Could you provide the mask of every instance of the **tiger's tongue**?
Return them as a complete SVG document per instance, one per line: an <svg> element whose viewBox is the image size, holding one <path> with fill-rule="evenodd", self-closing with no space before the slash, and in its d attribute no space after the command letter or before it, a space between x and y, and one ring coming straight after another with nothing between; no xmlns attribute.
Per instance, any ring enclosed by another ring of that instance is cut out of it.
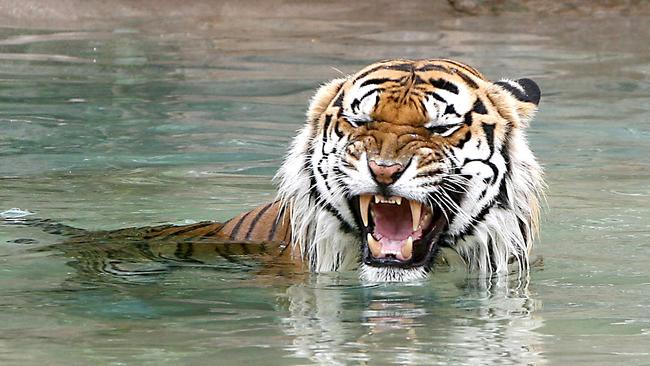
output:
<svg viewBox="0 0 650 366"><path fill-rule="evenodd" d="M406 239L413 234L412 229L412 218L410 208L408 204L397 205L380 203L373 206L375 228L374 229L375 238L381 239L388 239L400 242Z"/></svg>

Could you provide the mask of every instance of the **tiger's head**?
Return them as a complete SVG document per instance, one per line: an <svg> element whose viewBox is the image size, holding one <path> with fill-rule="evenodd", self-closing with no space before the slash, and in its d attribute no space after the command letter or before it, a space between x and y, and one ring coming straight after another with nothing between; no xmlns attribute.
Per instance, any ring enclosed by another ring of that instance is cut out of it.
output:
<svg viewBox="0 0 650 366"><path fill-rule="evenodd" d="M292 242L312 271L329 271L359 266L362 278L372 281L405 281L427 277L439 248L449 247L457 252L471 268L485 273L505 272L514 265L521 271L527 270L532 241L537 229L539 201L543 188L542 172L528 146L525 130L535 111L540 98L539 87L531 79L507 80L491 83L472 67L452 60L387 60L370 65L350 77L333 80L321 87L313 98L307 114L307 123L295 139L288 156L278 173L280 196L291 216Z"/></svg>

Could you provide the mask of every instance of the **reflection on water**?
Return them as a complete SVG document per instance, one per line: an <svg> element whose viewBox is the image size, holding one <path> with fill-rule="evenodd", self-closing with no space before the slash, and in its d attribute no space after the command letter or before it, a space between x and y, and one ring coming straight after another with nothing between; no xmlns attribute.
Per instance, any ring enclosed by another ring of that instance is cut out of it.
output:
<svg viewBox="0 0 650 366"><path fill-rule="evenodd" d="M211 257L211 243L199 258L183 256L176 243L145 243L139 240L73 241L39 227L0 223L0 364L172 364L377 364L646 364L650 354L646 259L650 254L649 161L650 157L648 12L573 11L566 7L545 17L516 8L502 15L465 16L453 12L445 2L297 3L279 0L261 3L188 3L182 8L153 11L130 5L64 7L40 3L40 12L0 12L0 142L0 212L16 206L74 227L93 230L226 219L275 196L270 180L299 124L312 91L322 82L383 58L453 57L476 66L489 77L532 77L543 89L541 109L530 130L531 146L545 166L549 185L548 206L537 251L545 256L545 266L520 283L481 282L460 270L439 270L429 281L407 285L370 286L360 283L355 273L301 276L269 264L264 257Z"/></svg>
<svg viewBox="0 0 650 366"><path fill-rule="evenodd" d="M461 270L441 268L430 281L407 284L372 285L360 284L356 273L309 275L282 273L278 283L278 274L287 268L285 263L264 261L265 251L250 244L244 256L237 244L194 242L191 255L183 251L187 242L149 242L137 239L132 230L107 233L82 233L72 230L75 236L63 243L34 248L35 252L63 258L74 269L48 298L65 306L63 310L67 317L89 316L108 322L134 320L185 321L196 326L195 330L217 334L215 340L220 343L231 334L244 333L237 340L253 346L263 338L249 333L263 325L247 325L249 321L271 315L284 335L281 340L265 340L266 344L299 363L304 359L318 364L381 363L414 364L482 363L517 364L540 364L543 345L538 329L543 319L535 314L542 304L530 296L529 281L473 278ZM66 234L69 228L53 224L48 231ZM221 328L228 323L235 327L224 332Z"/></svg>
<svg viewBox="0 0 650 366"><path fill-rule="evenodd" d="M542 319L531 314L539 304L529 297L527 285L514 289L494 283L486 288L462 282L452 276L440 275L435 277L439 284L422 283L413 285L362 287L340 284L340 279L322 276L312 279L312 283L291 286L287 292L290 314L283 322L286 332L294 337L290 350L300 357L306 357L319 364L345 364L351 362L414 364L454 364L458 363L477 364L539 364L542 360L540 353L542 345L541 336L534 331L542 325Z"/></svg>

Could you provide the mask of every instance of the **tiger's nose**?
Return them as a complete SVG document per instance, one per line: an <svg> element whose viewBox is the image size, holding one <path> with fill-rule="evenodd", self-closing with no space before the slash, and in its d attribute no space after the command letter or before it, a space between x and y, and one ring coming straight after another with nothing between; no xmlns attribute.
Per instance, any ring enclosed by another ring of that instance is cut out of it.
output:
<svg viewBox="0 0 650 366"><path fill-rule="evenodd" d="M368 165L375 181L381 184L389 185L395 182L402 174L404 170L404 166L402 164L396 163L391 164L379 163L373 160L370 160Z"/></svg>

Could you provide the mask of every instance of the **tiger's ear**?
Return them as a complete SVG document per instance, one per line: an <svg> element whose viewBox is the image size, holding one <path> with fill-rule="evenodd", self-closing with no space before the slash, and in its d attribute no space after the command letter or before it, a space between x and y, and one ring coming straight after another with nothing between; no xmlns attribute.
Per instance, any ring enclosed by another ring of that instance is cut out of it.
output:
<svg viewBox="0 0 650 366"><path fill-rule="evenodd" d="M533 80L526 78L522 78L517 80L502 80L495 83L496 85L500 85L502 87L512 94L518 100L523 102L532 103L538 106L541 96L541 91L538 85Z"/></svg>
<svg viewBox="0 0 650 366"><path fill-rule="evenodd" d="M308 121L313 121L318 120L324 111L328 108L331 103L333 98L337 95L340 89L347 79L343 78L334 79L322 85L312 98L307 113L307 117Z"/></svg>
<svg viewBox="0 0 650 366"><path fill-rule="evenodd" d="M541 96L541 91L537 83L530 79L526 78L522 78L517 80L501 80L494 83L494 84L499 86L509 94L516 99L516 110L521 121L526 125L532 118L539 104Z"/></svg>

